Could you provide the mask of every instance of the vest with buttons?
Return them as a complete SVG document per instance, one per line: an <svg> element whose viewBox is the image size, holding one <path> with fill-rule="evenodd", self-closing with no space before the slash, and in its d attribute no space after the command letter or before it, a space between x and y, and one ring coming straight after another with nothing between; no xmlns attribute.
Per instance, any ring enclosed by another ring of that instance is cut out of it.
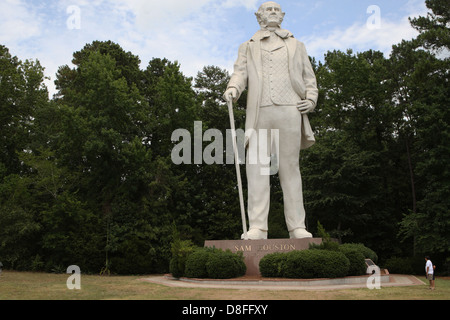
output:
<svg viewBox="0 0 450 320"><path fill-rule="evenodd" d="M262 56L262 71L263 81L261 101L260 107L264 107L276 105L297 105L301 100L301 99L294 90L292 86L289 72L288 57L288 53L287 48L283 40L276 35L276 41L272 41L271 45L266 45L262 44L262 48L261 52Z"/></svg>

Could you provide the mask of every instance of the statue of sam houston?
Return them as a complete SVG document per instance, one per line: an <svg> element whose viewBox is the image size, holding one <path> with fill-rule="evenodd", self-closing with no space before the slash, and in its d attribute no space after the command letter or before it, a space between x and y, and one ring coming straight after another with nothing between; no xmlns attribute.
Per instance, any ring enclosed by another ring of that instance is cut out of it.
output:
<svg viewBox="0 0 450 320"><path fill-rule="evenodd" d="M246 116L246 136L249 131L255 133L246 138L247 154L246 168L248 185L248 212L249 224L248 239L267 239L270 201L270 174L263 174L268 165L259 161L248 163L248 150L267 149L267 155L277 159L279 179L283 192L285 220L291 238L309 238L313 237L306 229L301 176L299 165L300 150L308 148L316 142L307 115L315 109L318 97L316 78L303 43L295 39L291 32L280 27L285 15L280 5L274 2L265 2L259 9L256 16L261 28L251 39L240 46L237 60L234 66L234 70L224 96L225 101L237 101L244 90L248 87L248 94ZM274 140L270 133L278 129L278 138ZM261 139L261 132L267 136ZM253 138L259 135L259 139Z"/></svg>

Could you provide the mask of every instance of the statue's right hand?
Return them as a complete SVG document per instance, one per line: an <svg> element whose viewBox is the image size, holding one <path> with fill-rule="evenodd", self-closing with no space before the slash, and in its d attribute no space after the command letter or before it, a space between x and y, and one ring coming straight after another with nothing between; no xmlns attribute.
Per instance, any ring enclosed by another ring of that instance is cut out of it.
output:
<svg viewBox="0 0 450 320"><path fill-rule="evenodd" d="M227 102L231 101L236 102L238 97L238 93L237 89L232 87L232 88L227 89L223 96L224 100Z"/></svg>

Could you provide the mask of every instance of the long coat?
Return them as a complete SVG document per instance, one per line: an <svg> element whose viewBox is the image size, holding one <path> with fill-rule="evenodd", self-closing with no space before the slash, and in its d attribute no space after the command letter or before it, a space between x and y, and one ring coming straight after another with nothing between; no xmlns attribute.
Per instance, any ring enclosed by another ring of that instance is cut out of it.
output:
<svg viewBox="0 0 450 320"><path fill-rule="evenodd" d="M237 89L239 97L248 86L248 92L245 129L247 133L255 129L257 124L259 113L263 83L262 70L261 40L266 31L259 30L249 41L242 44L239 49L239 54L234 66L234 72L231 77L228 88L233 87ZM275 32L285 41L288 52L290 78L292 86L301 99L307 99L313 101L316 106L318 97L317 81L304 44L294 38L292 34L286 30L280 29ZM302 116L302 137L301 148L304 149L308 148L316 142L309 121L307 114ZM246 133L246 146L249 138Z"/></svg>

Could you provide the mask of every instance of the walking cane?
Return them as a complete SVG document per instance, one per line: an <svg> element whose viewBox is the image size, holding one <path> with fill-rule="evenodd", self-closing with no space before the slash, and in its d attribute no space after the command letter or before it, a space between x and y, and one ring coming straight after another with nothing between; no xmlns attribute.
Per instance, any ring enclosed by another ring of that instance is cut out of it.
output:
<svg viewBox="0 0 450 320"><path fill-rule="evenodd" d="M243 236L244 240L248 240L246 219L244 203L241 178L240 169L239 158L237 144L237 137L236 133L234 116L233 111L233 103L231 95L227 102L229 113L231 128L232 139L233 143L233 147L235 158L235 162L237 177L238 186L240 202L241 213L243 228Z"/></svg>

